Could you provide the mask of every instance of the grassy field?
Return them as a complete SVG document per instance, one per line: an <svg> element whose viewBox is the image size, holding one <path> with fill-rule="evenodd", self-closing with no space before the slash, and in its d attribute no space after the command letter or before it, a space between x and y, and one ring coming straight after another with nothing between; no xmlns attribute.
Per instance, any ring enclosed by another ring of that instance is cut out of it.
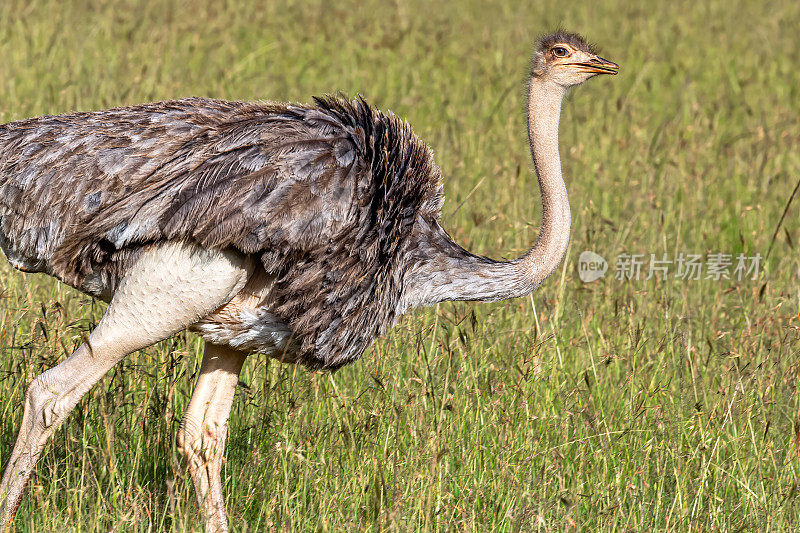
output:
<svg viewBox="0 0 800 533"><path fill-rule="evenodd" d="M265 3L165 1L139 2L6 0L0 4L0 121L185 96L306 101L324 92L361 93L377 106L398 113L433 147L445 178L444 224L465 247L494 257L518 255L535 240L541 210L524 127L524 81L534 38L558 25L585 34L624 67L619 77L593 80L565 100L561 132L562 158L573 208L573 237L565 264L532 298L492 304L449 304L411 313L360 360L334 374L312 372L254 357L247 363L233 411L224 477L232 529L247 531L790 531L800 522L800 197L791 205L773 242L773 235L800 176L800 3L791 0L635 2L460 2L434 6L417 0ZM199 366L200 340L185 333L126 359L91 391L47 448L14 523L19 531L197 531L200 523L191 487L176 449L175 435ZM5 464L17 432L24 388L35 375L66 357L100 318L104 306L42 275L24 276L0 260L0 461ZM757 279L675 279L675 264L667 279L615 279L615 261L622 254L728 254L767 255ZM586 285L578 277L578 255L590 249L610 261L605 279Z"/></svg>

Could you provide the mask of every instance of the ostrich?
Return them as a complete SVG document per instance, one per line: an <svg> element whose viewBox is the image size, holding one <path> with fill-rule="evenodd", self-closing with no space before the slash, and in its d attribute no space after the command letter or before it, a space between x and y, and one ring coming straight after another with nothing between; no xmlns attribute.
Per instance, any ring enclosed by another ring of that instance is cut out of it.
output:
<svg viewBox="0 0 800 533"><path fill-rule="evenodd" d="M339 96L318 97L313 105L235 102L190 98L90 112L41 117L0 125L0 245L12 266L25 272L43 272L109 304L99 324L69 358L35 378L26 390L21 428L0 483L0 521L9 524L45 444L84 394L123 357L188 328L206 340L200 374L176 439L187 464L207 531L228 531L220 474L228 419L240 370L248 354L256 353L318 369L336 369L358 358L372 341L411 308L452 300L496 301L530 294L558 266L567 247L571 218L556 139L564 91L598 74L616 74L619 66L598 56L581 36L558 31L540 40L531 66L527 114L530 146L542 197L543 222L536 244L518 260L497 261L471 253L455 243L439 223L443 188L430 149L395 115L374 110L361 98L351 101Z"/></svg>

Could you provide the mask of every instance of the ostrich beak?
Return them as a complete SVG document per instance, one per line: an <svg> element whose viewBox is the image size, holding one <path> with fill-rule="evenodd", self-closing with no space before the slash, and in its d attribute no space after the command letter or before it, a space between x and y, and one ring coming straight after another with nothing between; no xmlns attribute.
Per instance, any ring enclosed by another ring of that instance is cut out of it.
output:
<svg viewBox="0 0 800 533"><path fill-rule="evenodd" d="M607 74L616 75L621 67L617 64L604 58L595 55L588 62L575 63L576 66L581 67L582 71L599 74Z"/></svg>

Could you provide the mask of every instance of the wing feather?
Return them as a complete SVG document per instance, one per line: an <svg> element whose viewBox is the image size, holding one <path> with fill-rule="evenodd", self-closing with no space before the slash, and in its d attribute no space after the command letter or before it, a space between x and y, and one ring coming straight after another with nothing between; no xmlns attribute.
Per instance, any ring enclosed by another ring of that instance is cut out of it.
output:
<svg viewBox="0 0 800 533"><path fill-rule="evenodd" d="M357 222L357 207L369 191L363 185L373 181L363 174L371 172L362 147L366 144L357 131L316 109L251 104L217 117L201 117L204 108L193 101L184 106L172 101L168 107L184 109L173 124L161 119L169 131L187 131L186 138L169 152L147 160L147 152L137 147L150 141L145 131L139 140L125 144L113 131L139 119L136 115L124 124L106 121L101 127L109 130L108 139L87 150L88 155L104 161L94 166L89 179L101 200L92 212L70 225L49 259L57 276L74 285L110 260L117 250L164 240L187 239L212 248L232 247L250 254L277 248L298 255L325 245ZM102 170L114 165L113 159L133 152L147 161L138 176L127 176L127 183L121 188ZM198 129L181 125L185 121L203 125ZM129 112L134 116L141 110L134 109ZM121 151L117 156L108 150Z"/></svg>

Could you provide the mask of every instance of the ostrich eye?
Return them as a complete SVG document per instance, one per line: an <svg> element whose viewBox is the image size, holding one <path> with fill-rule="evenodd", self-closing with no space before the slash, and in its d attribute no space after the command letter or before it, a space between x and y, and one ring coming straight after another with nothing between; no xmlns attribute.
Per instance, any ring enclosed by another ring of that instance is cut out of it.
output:
<svg viewBox="0 0 800 533"><path fill-rule="evenodd" d="M560 46L555 46L552 50L553 55L560 58L565 57L569 54L568 50L564 47Z"/></svg>

